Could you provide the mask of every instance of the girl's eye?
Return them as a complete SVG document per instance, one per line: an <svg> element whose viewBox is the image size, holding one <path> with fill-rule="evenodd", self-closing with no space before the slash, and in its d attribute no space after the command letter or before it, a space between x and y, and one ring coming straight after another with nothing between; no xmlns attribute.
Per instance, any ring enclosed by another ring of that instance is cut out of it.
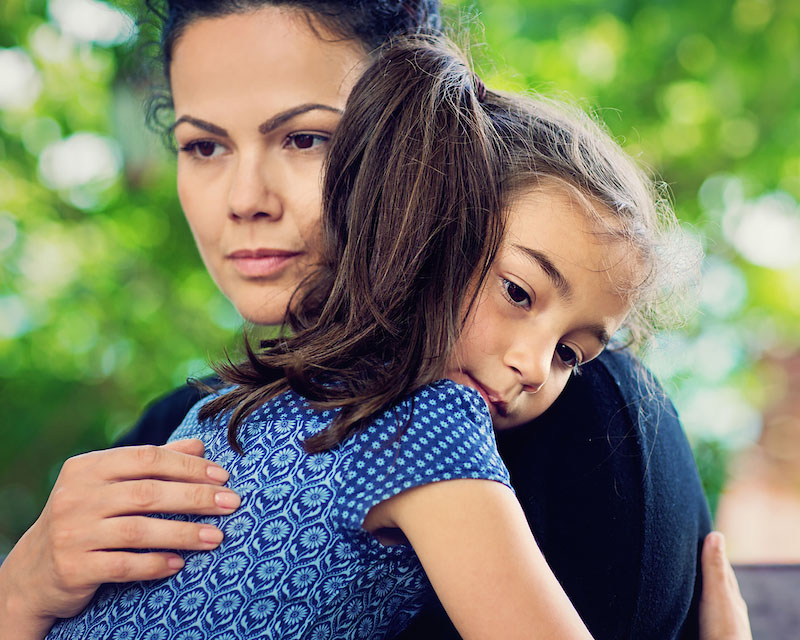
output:
<svg viewBox="0 0 800 640"><path fill-rule="evenodd" d="M191 142L181 147L181 151L186 152L195 157L205 159L217 156L225 150L223 146L213 141L202 140Z"/></svg>
<svg viewBox="0 0 800 640"><path fill-rule="evenodd" d="M556 353L560 360L568 367L575 368L579 366L579 360L578 356L574 350L563 343L559 343L556 348Z"/></svg>
<svg viewBox="0 0 800 640"><path fill-rule="evenodd" d="M527 292L523 288L508 280L503 277L502 282L506 296L511 303L516 306L526 308L530 307L531 299Z"/></svg>
<svg viewBox="0 0 800 640"><path fill-rule="evenodd" d="M294 148L300 150L309 150L327 142L330 139L326 136L318 134L302 133L287 135L287 143Z"/></svg>

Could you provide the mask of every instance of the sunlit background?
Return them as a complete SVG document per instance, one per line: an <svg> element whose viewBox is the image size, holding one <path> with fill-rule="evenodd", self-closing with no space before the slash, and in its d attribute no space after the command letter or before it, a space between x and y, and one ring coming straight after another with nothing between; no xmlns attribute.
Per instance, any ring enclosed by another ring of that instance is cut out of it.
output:
<svg viewBox="0 0 800 640"><path fill-rule="evenodd" d="M482 45L471 50L487 85L516 90L537 89L574 98L597 112L617 138L668 183L685 232L703 245L706 257L692 315L683 327L662 333L646 357L675 401L691 441L718 524L728 533L730 555L742 561L800 561L800 327L800 4L794 0L618 1L488 0L467 4L483 25L464 19ZM241 323L234 309L215 289L198 258L175 196L173 158L144 127L142 103L147 95L146 71L154 69L150 30L135 19L137 3L90 0L4 0L0 6L0 504L0 552L5 552L39 511L65 457L108 444L133 423L146 403L193 375L203 374L226 345L237 345Z"/></svg>

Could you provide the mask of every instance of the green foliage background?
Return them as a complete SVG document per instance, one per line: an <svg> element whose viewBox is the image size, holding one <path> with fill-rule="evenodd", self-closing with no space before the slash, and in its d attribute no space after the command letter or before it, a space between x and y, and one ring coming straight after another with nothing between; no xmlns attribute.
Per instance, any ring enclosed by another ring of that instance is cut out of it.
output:
<svg viewBox="0 0 800 640"><path fill-rule="evenodd" d="M65 457L105 446L132 424L147 402L197 373L239 337L239 318L205 273L176 200L172 157L144 130L141 103L147 90L131 71L148 64L143 47L128 42L102 44L64 34L45 0L4 0L0 7L0 504L0 552L6 550L38 513ZM596 109L613 133L669 183L680 218L702 239L709 258L698 313L681 333L668 333L651 359L684 414L713 501L723 483L726 452L757 437L758 413L779 390L760 362L763 352L796 350L800 339L800 265L790 258L768 267L744 256L732 232L738 212L778 207L785 229L800 221L800 4L793 0L614 0L485 0L452 8L453 15L467 6L483 25L467 21L480 45L471 51L489 86L575 96L586 108ZM121 162L121 170L78 184L60 186L47 179L46 149L80 131L116 140L106 145ZM25 53L41 86L35 99L22 106L2 105L3 51ZM714 400L722 404L741 403L748 421L732 416L724 426L704 424L704 415L724 414L724 407L707 406Z"/></svg>

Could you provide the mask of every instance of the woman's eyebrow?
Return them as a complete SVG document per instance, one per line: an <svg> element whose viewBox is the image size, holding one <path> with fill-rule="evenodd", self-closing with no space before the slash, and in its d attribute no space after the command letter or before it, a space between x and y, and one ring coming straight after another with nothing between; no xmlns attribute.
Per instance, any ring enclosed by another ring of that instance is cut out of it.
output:
<svg viewBox="0 0 800 640"><path fill-rule="evenodd" d="M228 137L228 132L224 129L206 121L186 115L184 115L177 119L169 128L169 133L172 133L178 125L185 122L193 125L198 128L202 129L220 137Z"/></svg>
<svg viewBox="0 0 800 640"><path fill-rule="evenodd" d="M563 298L569 300L572 296L572 289L569 282L557 267L553 263L546 254L540 251L521 245L514 244L512 247L527 257L543 271Z"/></svg>
<svg viewBox="0 0 800 640"><path fill-rule="evenodd" d="M314 110L323 110L332 112L341 115L343 111L328 105L316 103L307 103L282 111L260 124L258 128L259 132L264 136L286 122L299 115Z"/></svg>

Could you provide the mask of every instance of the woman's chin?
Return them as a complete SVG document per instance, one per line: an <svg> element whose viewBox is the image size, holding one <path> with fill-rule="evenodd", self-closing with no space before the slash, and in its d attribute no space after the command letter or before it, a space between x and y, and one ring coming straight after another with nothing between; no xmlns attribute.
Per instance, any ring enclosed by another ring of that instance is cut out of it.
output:
<svg viewBox="0 0 800 640"><path fill-rule="evenodd" d="M272 326L279 325L283 322L286 305L286 301L276 301L267 305L254 305L251 300L241 301L228 298L232 303L242 318L244 322L254 325L263 326Z"/></svg>

